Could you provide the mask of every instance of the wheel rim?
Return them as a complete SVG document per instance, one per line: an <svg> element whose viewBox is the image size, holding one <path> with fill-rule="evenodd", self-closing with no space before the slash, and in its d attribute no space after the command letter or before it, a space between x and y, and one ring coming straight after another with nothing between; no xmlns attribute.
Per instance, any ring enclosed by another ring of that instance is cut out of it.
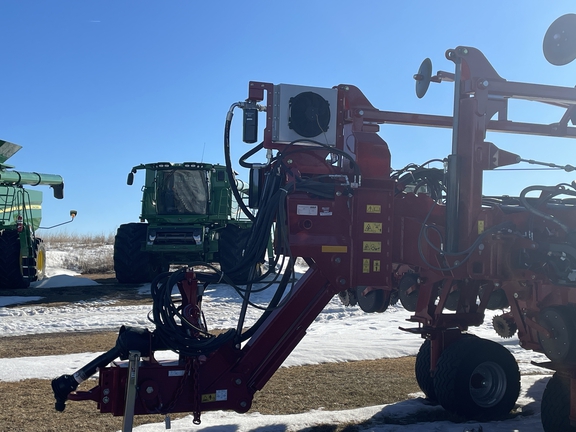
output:
<svg viewBox="0 0 576 432"><path fill-rule="evenodd" d="M44 278L45 270L45 251L41 248L38 252L36 267L37 267L37 275L39 280Z"/></svg>
<svg viewBox="0 0 576 432"><path fill-rule="evenodd" d="M473 400L478 406L487 408L496 405L504 396L506 392L506 377L505 372L501 366L494 362L484 362L477 366L471 374L469 382L469 388L470 394Z"/></svg>

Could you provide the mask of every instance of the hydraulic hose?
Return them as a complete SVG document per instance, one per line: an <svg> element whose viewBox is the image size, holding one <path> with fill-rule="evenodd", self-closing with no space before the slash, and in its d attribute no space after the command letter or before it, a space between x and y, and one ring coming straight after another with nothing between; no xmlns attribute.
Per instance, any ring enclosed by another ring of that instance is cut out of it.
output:
<svg viewBox="0 0 576 432"><path fill-rule="evenodd" d="M238 103L233 103L227 114L226 119L224 133L224 153L226 166L226 170L232 192L242 212L252 221L254 221L255 217L250 211L244 203L242 198L238 190L232 165L230 153L230 131L233 115L234 108L242 106Z"/></svg>

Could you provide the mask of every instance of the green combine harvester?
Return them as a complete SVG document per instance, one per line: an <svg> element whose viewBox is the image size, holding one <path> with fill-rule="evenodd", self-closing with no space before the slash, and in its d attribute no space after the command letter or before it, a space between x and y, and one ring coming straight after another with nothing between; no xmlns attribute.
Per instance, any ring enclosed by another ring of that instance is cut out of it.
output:
<svg viewBox="0 0 576 432"><path fill-rule="evenodd" d="M252 223L234 214L232 195L225 167L217 164L190 162L181 163L159 162L134 166L128 176L128 185L132 185L136 171L145 170L140 222L122 224L117 231L114 247L114 266L117 280L122 283L136 283L149 282L157 275L168 270L170 265L188 265L198 261L219 263L225 273L234 267L241 257ZM229 275L239 283L247 279L249 269Z"/></svg>
<svg viewBox="0 0 576 432"><path fill-rule="evenodd" d="M36 231L40 227L41 219L42 191L24 189L25 185L29 186L48 185L53 189L55 199L62 199L64 186L62 177L58 175L16 171L14 167L4 163L22 147L20 146L0 139L0 290L26 288L33 282L41 279L45 276L46 262L46 255L42 240L36 236ZM71 211L72 218L76 215L76 211Z"/></svg>

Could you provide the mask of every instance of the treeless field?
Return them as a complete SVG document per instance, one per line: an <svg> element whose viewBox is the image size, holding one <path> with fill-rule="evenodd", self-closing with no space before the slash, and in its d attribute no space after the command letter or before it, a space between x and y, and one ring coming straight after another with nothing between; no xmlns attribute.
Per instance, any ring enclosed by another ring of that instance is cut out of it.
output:
<svg viewBox="0 0 576 432"><path fill-rule="evenodd" d="M338 410L390 403L407 399L409 394L419 390L414 377L414 357L405 358L317 365L287 368L281 368L272 378L262 391L256 394L251 412L259 412L265 414L289 414L306 412L313 409ZM32 379L18 382L0 382L0 431L108 431L121 430L122 418L98 413L94 402L68 402L65 412L56 412L49 380ZM91 351L101 351L109 349L115 342L116 334L111 332L71 333L2 338L0 349L0 358L10 358L35 355L51 355ZM163 416L136 416L135 425L162 422ZM95 380L89 380L80 387L83 391L97 384ZM344 427L351 431L352 425L331 425L327 430L337 430ZM185 413L172 415L173 419L187 415ZM419 421L404 418L405 422Z"/></svg>
<svg viewBox="0 0 576 432"><path fill-rule="evenodd" d="M414 357L284 368L279 369L262 391L256 394L251 411L266 414L289 414L306 412L314 409L341 410L397 402L407 399L410 393L419 391L414 376ZM122 429L122 418L98 413L95 402L69 402L64 413L54 411L54 401L49 380L32 379L18 382L0 382L0 431L52 431L56 432L99 431L108 432ZM100 332L82 333L71 333L35 335L0 338L0 358L8 358L105 351L115 344L116 332ZM135 287L115 285L113 277L104 275L92 275L104 286L54 289L39 294L38 290L17 290L17 295L46 295L50 298L42 300L46 306L53 306L75 301L99 298L116 298L119 304L130 304L150 302L149 298L136 295ZM326 425L314 429L318 431L352 431L358 428L354 425ZM134 425L162 422L163 416L136 416ZM413 416L409 419L384 419L388 423L411 423L427 420ZM96 380L89 380L81 386L80 390L86 390L96 385ZM172 419L185 416L189 413L173 414Z"/></svg>

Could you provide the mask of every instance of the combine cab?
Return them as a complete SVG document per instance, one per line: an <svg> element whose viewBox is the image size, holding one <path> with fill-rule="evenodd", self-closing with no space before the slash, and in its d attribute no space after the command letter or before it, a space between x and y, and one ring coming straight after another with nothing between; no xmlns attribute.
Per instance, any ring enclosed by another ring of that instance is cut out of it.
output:
<svg viewBox="0 0 576 432"><path fill-rule="evenodd" d="M62 199L64 186L62 177L58 175L23 172L12 170L13 166L4 163L22 147L18 145L0 140L0 289L8 289L27 288L30 283L43 278L45 274L45 250L42 240L36 236L36 231L39 227L41 220L42 191L24 189L24 185L34 186L43 185L48 185L53 188L55 198Z"/></svg>
<svg viewBox="0 0 576 432"><path fill-rule="evenodd" d="M132 186L135 172L145 170L145 184L143 188L142 209L139 223L122 224L117 231L114 248L114 267L118 281L122 283L132 283L149 282L157 275L168 270L171 264L188 265L196 261L219 262L225 271L231 269L242 254L242 245L249 234L250 220L241 220L233 214L232 196L225 166L191 162L178 164L165 162L137 165L130 171L127 183ZM236 274L237 280L245 279L248 274Z"/></svg>

